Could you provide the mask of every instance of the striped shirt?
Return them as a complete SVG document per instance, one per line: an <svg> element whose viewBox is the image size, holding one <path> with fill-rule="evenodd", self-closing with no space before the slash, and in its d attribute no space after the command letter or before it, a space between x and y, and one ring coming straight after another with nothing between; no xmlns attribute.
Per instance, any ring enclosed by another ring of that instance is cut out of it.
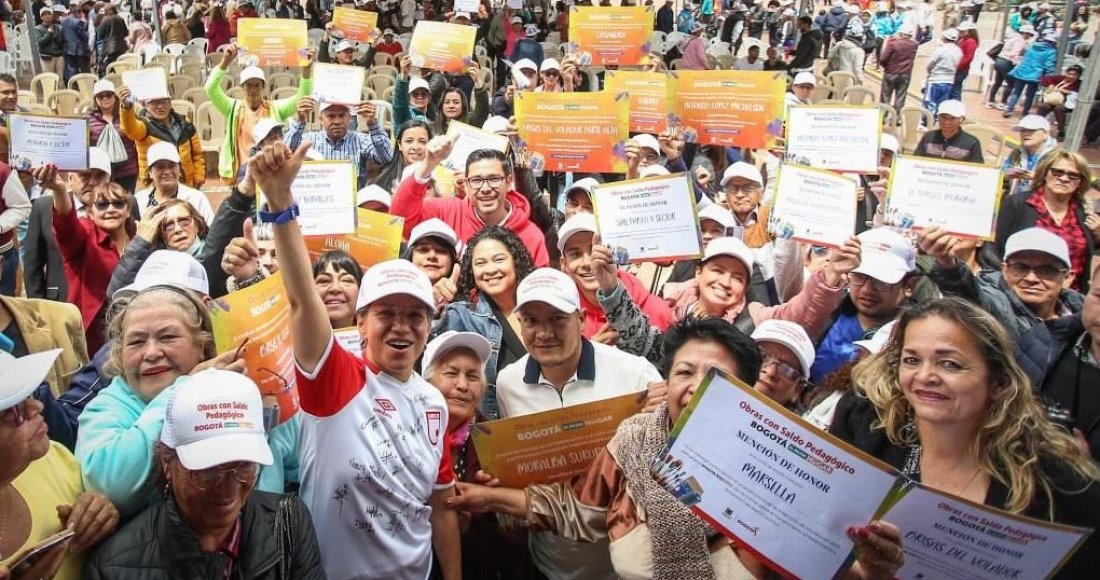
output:
<svg viewBox="0 0 1100 580"><path fill-rule="evenodd" d="M367 162L386 166L393 158L393 148L389 137L377 122L369 125L367 134L351 131L339 140L329 139L323 130L305 132L305 126L296 117L289 122L289 130L283 139L290 149L296 149L303 140L313 143L313 147L325 160L344 160L356 163L358 176L358 188L364 187L367 177Z"/></svg>

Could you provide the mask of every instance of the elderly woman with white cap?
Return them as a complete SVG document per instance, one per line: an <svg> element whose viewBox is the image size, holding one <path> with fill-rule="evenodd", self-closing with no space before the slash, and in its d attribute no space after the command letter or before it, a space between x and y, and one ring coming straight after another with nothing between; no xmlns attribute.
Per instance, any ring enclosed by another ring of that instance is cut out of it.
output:
<svg viewBox="0 0 1100 580"><path fill-rule="evenodd" d="M84 577L94 580L166 579L175 577L183 570L205 578L254 578L264 580L300 579L315 580L324 578L317 541L309 513L296 495L280 495L254 490L261 467L273 464L273 455L264 430L264 409L258 386L251 379L236 373L213 369L197 373L179 385L166 404L164 426L155 445L154 475L160 496L96 550L88 564Z"/></svg>
<svg viewBox="0 0 1100 580"><path fill-rule="evenodd" d="M810 369L815 356L814 346L804 328L798 324L784 320L772 319L763 322L755 328L751 336L761 351L763 358L760 375L755 384L754 389L790 409L796 411L800 408L803 391L808 384Z"/></svg>
<svg viewBox="0 0 1100 580"><path fill-rule="evenodd" d="M120 161L112 160L111 179L130 192L136 192L138 168L138 157L135 143L128 137L122 134L120 111L120 102L116 94L116 87L110 80L101 79L93 84L93 104L88 115L89 129L89 142L105 150L108 141L114 141L115 137L110 134L112 130L122 146L125 159ZM116 147L114 154L120 154Z"/></svg>
<svg viewBox="0 0 1100 580"><path fill-rule="evenodd" d="M210 73L204 88L214 107L226 120L225 138L219 153L218 174L226 181L235 182L239 166L252 155L252 149L257 143L253 135L253 129L261 120L270 118L281 124L296 114L298 101L301 97L310 95L313 89L312 62L302 69L297 94L277 101L265 98L266 78L262 69L254 66L245 67L240 73L240 84L244 91L244 97L240 99L231 98L225 92L223 81L230 65L236 56L239 48L231 44L225 48L221 61Z"/></svg>
<svg viewBox="0 0 1100 580"><path fill-rule="evenodd" d="M0 367L8 369L0 378L0 438L5 442L0 447L0 504L3 508L3 523L0 536L0 577L9 579L10 567L15 567L14 578L21 579L51 578L57 580L77 580L81 578L86 549L113 533L119 519L118 511L103 495L85 491L79 466L69 451L59 443L50 441L43 415L43 404L31 395L47 377L61 350L55 349L17 358L0 350ZM65 530L75 531L75 535L55 543L37 556L24 559L28 551Z"/></svg>

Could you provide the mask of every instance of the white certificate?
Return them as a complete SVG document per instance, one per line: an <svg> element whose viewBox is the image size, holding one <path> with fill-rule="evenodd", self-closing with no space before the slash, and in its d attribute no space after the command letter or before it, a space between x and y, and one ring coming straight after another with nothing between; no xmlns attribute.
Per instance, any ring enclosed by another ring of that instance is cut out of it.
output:
<svg viewBox="0 0 1100 580"><path fill-rule="evenodd" d="M9 117L10 141L10 166L18 170L28 171L46 164L55 164L58 169L66 171L84 171L88 169L89 142L88 121L84 118L78 118L11 113Z"/></svg>
<svg viewBox="0 0 1100 580"><path fill-rule="evenodd" d="M362 358L362 345L360 335L357 327L347 327L349 328L336 329L332 331L337 344L346 351Z"/></svg>
<svg viewBox="0 0 1100 580"><path fill-rule="evenodd" d="M122 82L130 91L134 99L140 102L150 100L171 98L167 81L166 70L160 67L146 69L131 70L122 72Z"/></svg>
<svg viewBox="0 0 1100 580"><path fill-rule="evenodd" d="M455 121L451 121L446 135L454 140L450 155L442 162L443 166L453 171L465 172L467 158L475 151L482 149L491 149L505 153L509 145L509 140L507 136L499 135L485 131L470 125Z"/></svg>
<svg viewBox="0 0 1100 580"><path fill-rule="evenodd" d="M702 256L702 242L698 223L693 186L688 175L682 174L602 184L594 187L593 198L597 222L603 244L608 247L625 249L631 262L677 259L693 259Z"/></svg>
<svg viewBox="0 0 1100 580"><path fill-rule="evenodd" d="M891 172L884 212L885 222L906 229L920 229L935 225L952 234L986 240L992 240L1001 197L1003 174L999 168L976 164L897 155Z"/></svg>
<svg viewBox="0 0 1100 580"><path fill-rule="evenodd" d="M478 13L480 4L479 0L455 0L454 9L457 12L466 12L475 15Z"/></svg>
<svg viewBox="0 0 1100 580"><path fill-rule="evenodd" d="M899 527L904 553L904 564L896 576L903 580L970 580L1037 579L1048 578L1067 560L1089 534L1090 530L1075 528L1015 516L916 485L906 493L881 519Z"/></svg>
<svg viewBox="0 0 1100 580"><path fill-rule="evenodd" d="M857 185L846 176L794 164L783 164L778 173L775 199L769 219L769 230L779 239L792 239L805 243L839 248L849 236L854 235L857 216Z"/></svg>
<svg viewBox="0 0 1100 580"><path fill-rule="evenodd" d="M876 173L879 161L879 145L881 126L881 113L878 108L865 106L824 105L820 106L794 106L789 109L787 124L786 142L788 157L802 164L824 169L840 171Z"/></svg>
<svg viewBox="0 0 1100 580"><path fill-rule="evenodd" d="M320 63L314 63L314 83L312 96L319 104L327 102L353 106L363 101L363 89L366 71L363 67Z"/></svg>
<svg viewBox="0 0 1100 580"><path fill-rule="evenodd" d="M308 161L303 164L301 169L291 186L292 193L299 206L300 214L297 220L304 236L320 236L352 233L356 230L355 217L356 167L349 161Z"/></svg>
<svg viewBox="0 0 1100 580"><path fill-rule="evenodd" d="M831 437L735 379L712 369L671 433L669 450L654 463L654 478L717 529L769 562L772 568L786 577L827 580L846 564L854 544L845 534L848 526L862 526L872 520L887 496L900 484L897 472Z"/></svg>

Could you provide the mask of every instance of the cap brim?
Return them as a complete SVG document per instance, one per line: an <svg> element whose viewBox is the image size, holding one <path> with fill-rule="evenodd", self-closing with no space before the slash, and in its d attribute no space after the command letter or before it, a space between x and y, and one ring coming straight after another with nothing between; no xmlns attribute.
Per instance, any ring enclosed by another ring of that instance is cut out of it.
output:
<svg viewBox="0 0 1100 580"><path fill-rule="evenodd" d="M239 462L249 462L267 466L273 465L273 456L265 435L258 433L239 433L218 436L178 446L175 451L182 465L189 470L202 470L228 463Z"/></svg>
<svg viewBox="0 0 1100 580"><path fill-rule="evenodd" d="M10 359L10 364L4 364L9 367L0 374L0 410L6 410L28 398L45 380L63 349L53 349L18 358L8 355L3 358Z"/></svg>
<svg viewBox="0 0 1100 580"><path fill-rule="evenodd" d="M909 271L899 259L893 260L886 257L869 256L865 255L859 267L852 272L862 274L888 284L895 284L901 281Z"/></svg>
<svg viewBox="0 0 1100 580"><path fill-rule="evenodd" d="M570 304L563 300L539 298L533 298L517 304L513 311L513 315L517 313L525 306L532 303L539 302L546 304L561 312L568 313L573 313L579 310L576 305Z"/></svg>
<svg viewBox="0 0 1100 580"><path fill-rule="evenodd" d="M457 348L465 348L473 351L483 365L488 361L492 351L492 345L483 336L476 334L471 337L471 333L457 333L446 338L436 349L433 355L432 365L440 358L440 357Z"/></svg>
<svg viewBox="0 0 1100 580"><path fill-rule="evenodd" d="M753 266L753 262L751 259L736 253L730 252L719 252L712 255L704 257L700 262L701 264L718 257L725 256L736 259L744 265L750 276L752 275Z"/></svg>

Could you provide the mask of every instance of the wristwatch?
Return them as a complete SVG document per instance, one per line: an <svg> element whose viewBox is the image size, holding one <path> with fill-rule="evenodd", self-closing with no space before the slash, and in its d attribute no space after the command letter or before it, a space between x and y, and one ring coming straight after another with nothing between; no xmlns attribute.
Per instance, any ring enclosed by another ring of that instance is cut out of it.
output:
<svg viewBox="0 0 1100 580"><path fill-rule="evenodd" d="M259 211L259 218L262 223L273 223L276 225L284 225L296 219L300 213L298 204L295 203L286 209L280 212Z"/></svg>

